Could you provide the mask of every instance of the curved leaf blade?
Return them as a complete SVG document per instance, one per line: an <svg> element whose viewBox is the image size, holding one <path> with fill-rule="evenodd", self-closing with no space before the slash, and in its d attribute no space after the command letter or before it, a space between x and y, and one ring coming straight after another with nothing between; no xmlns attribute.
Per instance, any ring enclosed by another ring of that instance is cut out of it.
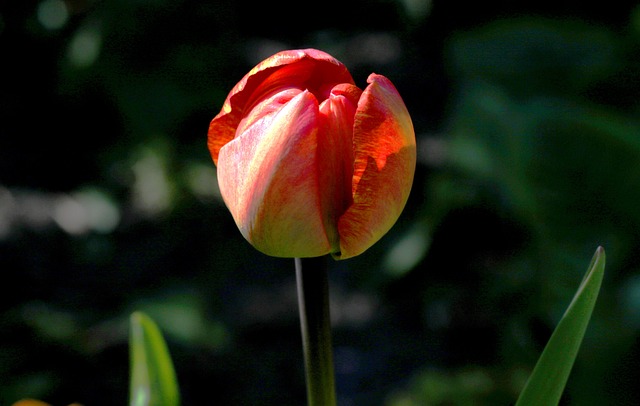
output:
<svg viewBox="0 0 640 406"><path fill-rule="evenodd" d="M129 339L130 355L130 406L179 406L180 402L178 385L173 365L164 339L161 332L153 320L145 314L139 311L131 314L130 319L130 335Z"/></svg>
<svg viewBox="0 0 640 406"><path fill-rule="evenodd" d="M549 340L517 401L516 406L554 406L558 404L572 368L593 310L602 282L605 265L605 250L599 246L592 259L588 269L576 293Z"/></svg>

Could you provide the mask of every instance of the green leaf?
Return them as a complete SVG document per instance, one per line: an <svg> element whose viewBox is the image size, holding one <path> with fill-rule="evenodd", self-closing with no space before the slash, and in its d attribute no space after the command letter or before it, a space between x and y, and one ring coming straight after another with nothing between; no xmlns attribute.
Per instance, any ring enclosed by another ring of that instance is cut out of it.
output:
<svg viewBox="0 0 640 406"><path fill-rule="evenodd" d="M589 267L574 297L557 326L541 355L515 406L554 406L558 404L567 381L591 316L601 286L605 265L605 253L603 247L598 247Z"/></svg>
<svg viewBox="0 0 640 406"><path fill-rule="evenodd" d="M153 320L145 314L139 311L132 313L130 320L130 336L129 340L130 354L130 406L178 406L180 402L178 385L172 362L164 339L161 332Z"/></svg>

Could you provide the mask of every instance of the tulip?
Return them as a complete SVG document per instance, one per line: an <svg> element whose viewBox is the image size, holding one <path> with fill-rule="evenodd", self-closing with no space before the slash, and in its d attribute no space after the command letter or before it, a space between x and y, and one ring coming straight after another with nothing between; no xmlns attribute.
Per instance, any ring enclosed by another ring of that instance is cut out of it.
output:
<svg viewBox="0 0 640 406"><path fill-rule="evenodd" d="M18 401L12 404L14 405L11 406L51 406L50 404L36 399L32 399L28 398L29 399L23 399ZM81 405L77 403L73 403L68 406L81 406Z"/></svg>
<svg viewBox="0 0 640 406"><path fill-rule="evenodd" d="M413 125L405 104L391 81L382 75L371 73L364 90L358 88L346 67L327 53L313 49L281 51L258 64L236 84L227 97L218 115L211 121L208 133L208 147L216 167L220 192L241 233L259 251L275 257L315 257L330 254L337 260L359 255L380 239L394 225L404 208L412 185L416 162L416 146Z"/></svg>

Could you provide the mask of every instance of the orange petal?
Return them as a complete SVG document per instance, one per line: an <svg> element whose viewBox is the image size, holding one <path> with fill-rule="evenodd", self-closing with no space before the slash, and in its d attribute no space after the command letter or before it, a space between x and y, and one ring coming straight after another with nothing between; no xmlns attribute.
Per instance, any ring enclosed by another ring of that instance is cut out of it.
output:
<svg viewBox="0 0 640 406"><path fill-rule="evenodd" d="M279 108L255 121L233 140L221 148L218 163L218 177L221 193L241 232L254 247L266 254L279 257L307 257L324 255L330 252L330 245L324 228L323 217L318 190L316 152L319 121L318 102L310 92L304 91Z"/></svg>
<svg viewBox="0 0 640 406"><path fill-rule="evenodd" d="M39 400L31 399L24 399L14 402L12 406L51 406L49 403L43 402Z"/></svg>
<svg viewBox="0 0 640 406"><path fill-rule="evenodd" d="M222 147L234 138L238 124L250 111L256 103L286 88L296 88L313 92L320 101L328 97L329 90L339 83L353 83L353 79L344 65L328 54L314 49L282 51L266 59L256 66L237 83L227 97L220 112L211 122L209 127L208 146L213 160L217 166L219 152Z"/></svg>
<svg viewBox="0 0 640 406"><path fill-rule="evenodd" d="M320 105L320 112L321 124L318 136L318 170L321 205L325 214L325 225L332 247L332 252L340 252L340 239L337 227L339 218L352 203L353 154L353 124L358 101L362 91L354 85L342 84L335 87L331 92L331 96Z"/></svg>
<svg viewBox="0 0 640 406"><path fill-rule="evenodd" d="M404 103L392 83L384 76L371 74L368 79L369 86L365 89L359 103L354 126L354 172L352 184L353 203L339 220L338 227L341 240L341 255L333 255L338 259L343 259L358 255L375 243L393 226L404 208L412 185L416 162L416 146L415 135L411 119Z"/></svg>

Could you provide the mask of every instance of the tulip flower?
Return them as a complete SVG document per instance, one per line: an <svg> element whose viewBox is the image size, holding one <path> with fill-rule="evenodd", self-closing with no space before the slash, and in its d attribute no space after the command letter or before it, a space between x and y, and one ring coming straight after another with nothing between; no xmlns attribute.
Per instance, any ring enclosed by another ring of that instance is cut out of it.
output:
<svg viewBox="0 0 640 406"><path fill-rule="evenodd" d="M50 404L36 399L24 399L14 402L12 406L51 406ZM81 406L81 405L77 403L73 403L68 406Z"/></svg>
<svg viewBox="0 0 640 406"><path fill-rule="evenodd" d="M313 49L281 51L258 64L236 84L227 97L218 115L211 121L208 133L208 146L217 170L220 192L243 236L256 248L266 254L278 257L315 257L330 254L338 260L358 255L374 244L394 225L404 208L412 185L416 161L415 135L411 119L402 98L390 80L381 75L372 73L364 90L358 88L346 67L327 53Z"/></svg>

